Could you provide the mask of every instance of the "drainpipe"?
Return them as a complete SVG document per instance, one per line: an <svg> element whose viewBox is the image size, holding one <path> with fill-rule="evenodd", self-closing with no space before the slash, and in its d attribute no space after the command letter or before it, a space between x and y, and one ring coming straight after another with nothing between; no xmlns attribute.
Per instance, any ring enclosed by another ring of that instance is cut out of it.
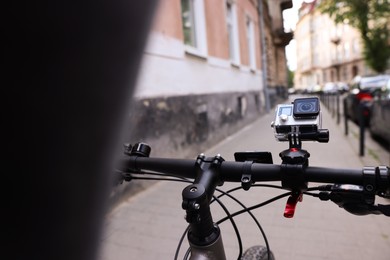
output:
<svg viewBox="0 0 390 260"><path fill-rule="evenodd" d="M263 4L263 0L258 0L258 5L259 23L260 33L262 60L262 76L263 88L265 99L265 103L266 113L270 113L270 99L269 92L267 84L267 60L265 40L265 34Z"/></svg>

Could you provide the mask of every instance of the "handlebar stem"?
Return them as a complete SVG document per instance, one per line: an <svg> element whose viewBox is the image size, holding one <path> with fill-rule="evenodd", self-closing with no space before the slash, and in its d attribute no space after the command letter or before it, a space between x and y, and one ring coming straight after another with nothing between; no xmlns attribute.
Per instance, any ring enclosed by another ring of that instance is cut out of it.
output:
<svg viewBox="0 0 390 260"><path fill-rule="evenodd" d="M224 159L219 155L212 158L207 158L203 155L199 155L195 163L196 175L194 183L188 186L183 190L182 195L183 200L182 207L186 212L186 220L190 225L188 233L188 238L191 244L194 244L200 246L206 246L215 242L220 236L219 228L214 224L209 205L217 185L220 184L220 167Z"/></svg>
<svg viewBox="0 0 390 260"><path fill-rule="evenodd" d="M199 184L203 186L206 190L207 194L208 202L210 202L212 198L217 185L222 185L220 175L220 171L221 165L224 160L220 155L214 157L210 157L206 158L203 154L200 154L196 160L195 166L196 176L194 180L194 184Z"/></svg>

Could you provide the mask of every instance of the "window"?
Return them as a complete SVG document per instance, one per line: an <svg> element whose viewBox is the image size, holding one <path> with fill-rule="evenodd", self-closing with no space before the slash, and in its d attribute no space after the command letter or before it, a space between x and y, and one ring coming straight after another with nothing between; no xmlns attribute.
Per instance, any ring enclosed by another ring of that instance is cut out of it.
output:
<svg viewBox="0 0 390 260"><path fill-rule="evenodd" d="M184 39L184 43L191 46L196 47L196 40L195 27L194 6L194 1L190 0L183 0L181 1L182 11L182 19L183 29Z"/></svg>
<svg viewBox="0 0 390 260"><path fill-rule="evenodd" d="M183 31L184 41L185 46L186 44L186 51L194 54L203 56L207 55L207 49L206 30L205 23L204 4L203 0L181 0L182 27Z"/></svg>
<svg viewBox="0 0 390 260"><path fill-rule="evenodd" d="M353 53L355 54L359 54L360 50L359 41L359 39L355 38L353 41Z"/></svg>
<svg viewBox="0 0 390 260"><path fill-rule="evenodd" d="M352 77L354 77L358 75L359 74L358 69L358 68L355 64L352 68Z"/></svg>
<svg viewBox="0 0 390 260"><path fill-rule="evenodd" d="M347 68L345 65L343 68L343 79L344 81L347 80L348 76L347 78L348 75Z"/></svg>
<svg viewBox="0 0 390 260"><path fill-rule="evenodd" d="M349 42L345 42L344 45L344 55L345 59L349 59L350 57L350 46Z"/></svg>
<svg viewBox="0 0 390 260"><path fill-rule="evenodd" d="M247 37L248 51L249 65L251 69L255 70L256 68L256 56L255 47L254 30L254 26L252 21L248 16L247 19L246 23L247 31Z"/></svg>
<svg viewBox="0 0 390 260"><path fill-rule="evenodd" d="M343 52L342 45L337 45L336 48L336 58L337 62L338 62L342 61L343 57L342 54L343 56Z"/></svg>
<svg viewBox="0 0 390 260"><path fill-rule="evenodd" d="M229 48L229 55L232 62L238 65L240 63L239 50L238 32L237 25L236 9L235 4L228 1L227 3L226 1L226 19L228 36Z"/></svg>
<svg viewBox="0 0 390 260"><path fill-rule="evenodd" d="M314 66L319 66L320 64L320 54L318 50L311 53L313 53L312 59L313 63Z"/></svg>

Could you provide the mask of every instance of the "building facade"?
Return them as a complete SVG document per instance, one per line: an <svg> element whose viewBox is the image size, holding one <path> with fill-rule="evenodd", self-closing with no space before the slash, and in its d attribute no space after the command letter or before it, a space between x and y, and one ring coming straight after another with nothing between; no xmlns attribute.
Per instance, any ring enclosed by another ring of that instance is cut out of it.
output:
<svg viewBox="0 0 390 260"><path fill-rule="evenodd" d="M297 68L295 74L294 84L296 89L311 89L322 86L327 82L342 82L349 83L356 75L366 75L373 72L365 65L362 55L362 45L359 32L347 24L335 24L331 18L326 14L322 14L318 9L318 1L314 1L310 3L303 3L299 11L299 19L294 33L297 45Z"/></svg>
<svg viewBox="0 0 390 260"><path fill-rule="evenodd" d="M185 156L190 156L218 141L252 121L265 111L265 106L268 96L264 94L265 87L272 88L278 86L287 86L287 70L284 49L292 35L283 32L282 10L293 6L291 1L263 1L265 35L261 33L261 25L258 0L162 0L159 5L147 46L145 50L142 66L135 94L134 106L130 115L132 139L146 141L158 148L157 153L171 154L179 152ZM267 86L263 82L264 75L262 50L267 50ZM262 42L263 35L267 46L263 49Z"/></svg>

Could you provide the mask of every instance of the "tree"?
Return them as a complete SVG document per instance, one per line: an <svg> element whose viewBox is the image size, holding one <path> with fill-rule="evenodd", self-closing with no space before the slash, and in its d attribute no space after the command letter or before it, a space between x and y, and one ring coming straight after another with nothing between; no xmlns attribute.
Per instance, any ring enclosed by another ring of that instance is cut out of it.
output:
<svg viewBox="0 0 390 260"><path fill-rule="evenodd" d="M390 0L322 0L319 7L322 13L326 13L337 23L346 23L357 29L360 33L364 48L363 52L363 56L368 66L377 72L383 72L386 70L390 56Z"/></svg>
<svg viewBox="0 0 390 260"><path fill-rule="evenodd" d="M293 71L289 69L288 70L288 88L290 88L294 87L294 73L295 75L294 71Z"/></svg>

